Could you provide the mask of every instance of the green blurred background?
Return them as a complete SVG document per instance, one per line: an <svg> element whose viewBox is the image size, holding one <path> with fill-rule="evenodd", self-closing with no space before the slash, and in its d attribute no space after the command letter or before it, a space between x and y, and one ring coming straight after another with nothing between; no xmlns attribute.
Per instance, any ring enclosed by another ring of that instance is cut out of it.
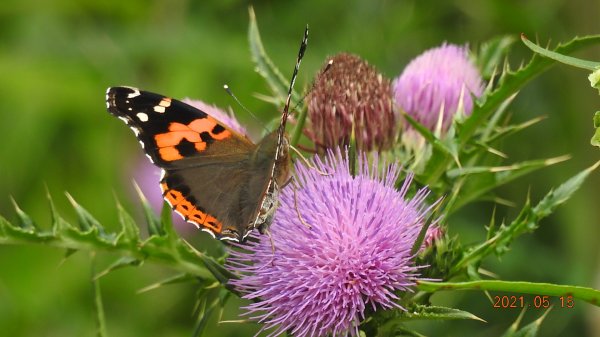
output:
<svg viewBox="0 0 600 337"><path fill-rule="evenodd" d="M0 13L0 214L14 220L10 195L42 225L48 225L50 217L45 195L45 185L68 220L75 217L63 193L68 191L108 228L116 228L115 194L129 209L135 206L129 185L142 153L130 131L105 111L104 92L109 85L131 85L177 97L194 97L223 107L236 106L221 88L227 82L245 105L266 119L278 114L272 106L253 97L254 93L269 93L264 81L254 71L247 44L248 2L232 0L221 1L3 0ZM476 46L497 35L524 33L554 43L580 35L598 33L599 1L534 0L526 1L327 1L306 0L301 2L259 1L253 3L267 51L286 76L291 72L304 25L309 23L312 34L299 78L300 86L308 84L327 56L343 51L359 54L389 77L396 77L412 57L445 41ZM63 262L64 251L40 246L0 246L0 336L94 336L95 332L89 253L80 252ZM549 118L507 141L504 151L510 155L509 162L571 153L572 160L518 180L498 191L498 195L522 205L528 190L535 202L552 187L599 159L599 150L588 145L592 132L592 115L600 106L598 94L589 87L585 72L559 65L532 82L519 95L512 106L514 121L521 122L543 114ZM598 204L600 173L595 173L569 203L543 222L537 233L520 238L501 262L490 258L485 267L505 279L600 287L600 210ZM142 267L119 270L101 279L109 336L192 336L195 286L177 285L138 295L135 291L174 272L160 265L146 264ZM489 322L439 322L415 325L421 332L434 336L499 336L517 317L518 309L494 309L482 292L442 293L432 297L435 302L470 311ZM574 309L554 308L542 327L541 336L600 336L600 309L577 301ZM448 220L451 234L459 234L465 243L482 239L493 205L480 202ZM259 327L252 324L217 324L214 316L207 336L251 336ZM517 42L509 57L514 66L529 59L531 52ZM226 308L223 319L236 319L241 300L235 300ZM195 233L191 236L198 247L219 245ZM514 217L516 209L499 207L497 220ZM576 55L600 61L598 47ZM543 313L532 308L525 316L526 323ZM100 253L99 268L116 257ZM243 113L239 118L257 128L261 126Z"/></svg>

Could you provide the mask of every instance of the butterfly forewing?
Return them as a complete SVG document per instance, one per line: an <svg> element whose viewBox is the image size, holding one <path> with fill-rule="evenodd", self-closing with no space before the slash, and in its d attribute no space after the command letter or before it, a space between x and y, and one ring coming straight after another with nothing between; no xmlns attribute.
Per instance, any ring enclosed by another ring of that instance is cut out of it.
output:
<svg viewBox="0 0 600 337"><path fill-rule="evenodd" d="M245 137L237 133L204 112L180 101L157 94L129 87L112 87L107 90L107 107L110 113L121 119L134 131L146 153L153 163L164 168L178 167L191 165L190 160L196 157L218 157L251 152L255 145Z"/></svg>

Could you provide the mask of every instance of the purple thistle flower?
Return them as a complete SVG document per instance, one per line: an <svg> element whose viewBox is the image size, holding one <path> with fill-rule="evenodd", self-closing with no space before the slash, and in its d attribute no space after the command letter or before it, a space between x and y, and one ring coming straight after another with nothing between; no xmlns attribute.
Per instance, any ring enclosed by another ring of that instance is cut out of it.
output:
<svg viewBox="0 0 600 337"><path fill-rule="evenodd" d="M135 167L134 178L143 193L156 212L160 212L163 204L163 199L161 190L159 186L161 173L161 169L153 164L144 157ZM207 104L199 100L194 100L187 98L181 101L203 111L216 119L235 131L243 135L247 135L247 132L243 126L241 126L230 110L228 113L213 105ZM195 228L178 216L173 213L173 222L176 227L180 229Z"/></svg>
<svg viewBox="0 0 600 337"><path fill-rule="evenodd" d="M269 236L258 236L246 245L237 245L238 249L233 250L226 266L241 277L230 282L248 299L255 301L247 306L245 315L265 325L260 331L273 329L269 336L277 336L286 331L295 336L358 335L358 326L365 317L366 308L403 309L397 302L399 292L409 291L417 279L419 266L415 266L411 251L429 209L423 201L430 191L421 188L411 200L405 197L412 178L408 177L399 191L393 188L399 174L398 166L392 165L382 172L377 168L377 160L371 167L364 155L359 157L356 177L349 174L349 163L338 150L335 155L331 149L323 162L318 156L313 159L314 166L330 175L321 175L316 170L296 162L296 179L282 191L278 210L270 230L275 249L273 253Z"/></svg>
<svg viewBox="0 0 600 337"><path fill-rule="evenodd" d="M434 130L438 122L441 109L443 109L443 118L442 129L446 130L451 123L453 116L457 113L462 94L462 105L464 114L469 116L473 109L473 100L471 96L479 97L483 92L484 86L480 73L468 58L468 47L444 43L439 47L429 49L411 61L406 67L400 76L393 81L393 93L396 104L408 114L429 129Z"/></svg>

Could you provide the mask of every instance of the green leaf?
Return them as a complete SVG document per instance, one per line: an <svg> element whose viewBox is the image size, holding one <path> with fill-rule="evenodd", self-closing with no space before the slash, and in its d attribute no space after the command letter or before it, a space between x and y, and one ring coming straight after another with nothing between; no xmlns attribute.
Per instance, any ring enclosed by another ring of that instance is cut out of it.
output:
<svg viewBox="0 0 600 337"><path fill-rule="evenodd" d="M417 289L421 291L430 292L454 290L459 290L498 291L516 293L523 293L539 295L545 295L557 297L564 296L572 296L576 299L585 301L596 306L600 306L600 291L592 288L576 286L545 283L539 283L519 281L483 280L463 282L443 282L417 281Z"/></svg>
<svg viewBox="0 0 600 337"><path fill-rule="evenodd" d="M254 11L251 6L249 9L249 24L248 37L252 58L256 66L256 70L267 82L277 100L277 105L282 105L286 100L289 82L274 64L267 54L262 43ZM292 97L293 101L299 101L299 95L294 91L292 91Z"/></svg>
<svg viewBox="0 0 600 337"><path fill-rule="evenodd" d="M464 186L456 196L456 200L450 200L448 207L451 203L451 208L447 208L448 212L452 213L459 209L463 206L476 199L495 188L503 185L524 175L538 170L564 161L570 159L570 156L566 155L553 158L526 161L505 166L497 166L493 167L477 166L459 168L453 169L448 171L447 175L452 178L467 176Z"/></svg>
<svg viewBox="0 0 600 337"><path fill-rule="evenodd" d="M404 312L401 317L395 318L400 321L425 320L452 320L461 319L478 320L484 322L486 321L469 312L453 308L438 306L417 305Z"/></svg>
<svg viewBox="0 0 600 337"><path fill-rule="evenodd" d="M196 324L193 335L195 337L202 336L208 322L208 318L215 312L222 312L227 300L229 297L223 288L204 288L210 291L201 291L198 295L198 304L195 313L196 319Z"/></svg>
<svg viewBox="0 0 600 337"><path fill-rule="evenodd" d="M591 140L591 144L594 146L600 147L600 111L597 111L594 116L593 120L594 120L595 133Z"/></svg>
<svg viewBox="0 0 600 337"><path fill-rule="evenodd" d="M134 182L134 186L142 205L147 225L149 236L158 235L160 236L165 234L162 225L160 218L156 215L152 207L149 203L147 199L139 187L137 183Z"/></svg>
<svg viewBox="0 0 600 337"><path fill-rule="evenodd" d="M161 212L161 221L164 237L168 238L172 240L177 238L177 234L175 230L173 225L172 214L173 211L170 205L164 200L163 205Z"/></svg>
<svg viewBox="0 0 600 337"><path fill-rule="evenodd" d="M504 166L489 167L483 166L476 166L457 168L448 171L447 175L451 178L455 178L461 176L488 173L506 173L500 176L499 180L505 180L506 178L501 176L512 176L516 173L519 173L518 176L522 175L535 169L550 166L567 160L571 158L569 155L565 155L557 157L545 159L526 161L510 165Z"/></svg>
<svg viewBox="0 0 600 337"><path fill-rule="evenodd" d="M175 275L155 283L149 285L137 291L138 294L146 292L157 289L164 286L174 284L187 282L196 280L197 278L187 273L182 273Z"/></svg>
<svg viewBox="0 0 600 337"><path fill-rule="evenodd" d="M47 187L46 188L46 195L49 205L51 213L52 225L52 230L54 234L65 233L71 231L76 231L76 228L62 218L59 214L54 204L53 200Z"/></svg>
<svg viewBox="0 0 600 337"><path fill-rule="evenodd" d="M187 246L189 251L196 255L204 264L209 271L214 275L219 282L233 292L237 294L236 290L229 285L229 280L237 278L237 276L225 268L224 266L205 254L202 253L197 250L190 244L184 240L183 241Z"/></svg>
<svg viewBox="0 0 600 337"><path fill-rule="evenodd" d="M592 171L593 171L600 165L600 161L595 163L595 164L576 175L561 185L555 190L549 192L533 209L534 217L538 220L549 215L560 205L567 201L572 195L584 182Z"/></svg>
<svg viewBox="0 0 600 337"><path fill-rule="evenodd" d="M600 62L596 62L583 60L565 55L558 52L548 50L537 45L532 42L523 34L521 34L521 39L527 47L536 53L559 62L576 67L585 69L593 71L598 69L600 66Z"/></svg>
<svg viewBox="0 0 600 337"><path fill-rule="evenodd" d="M16 212L19 219L19 221L18 226L25 231L32 232L34 232L37 228L34 221L32 220L30 216L23 211L18 205L15 200L11 197L11 202L12 202Z"/></svg>
<svg viewBox="0 0 600 337"><path fill-rule="evenodd" d="M539 329L543 321L549 312L550 312L551 308L550 308L544 312L542 316L533 322L525 326L521 329L510 334L508 332L502 337L534 337L538 335Z"/></svg>
<svg viewBox="0 0 600 337"><path fill-rule="evenodd" d="M510 48L517 39L511 35L506 35L493 38L490 40L482 44L479 50L476 61L478 67L483 77L488 79L492 77L493 74L498 67Z"/></svg>
<svg viewBox="0 0 600 337"><path fill-rule="evenodd" d="M508 248L514 239L522 234L534 231L538 226L538 222L550 214L560 205L567 201L572 195L583 183L590 173L600 165L600 161L574 176L561 185L557 189L549 191L546 195L535 207L531 207L529 201L525 204L517 218L507 226L503 225L496 231L495 235L483 243L472 248L466 252L461 260L455 265L451 271L451 276L460 270L469 264L474 264L478 263L485 257L493 252L499 256L508 250Z"/></svg>
<svg viewBox="0 0 600 337"><path fill-rule="evenodd" d="M76 202L72 196L68 193L65 193L69 201L72 205L76 212L78 218L79 226L82 231L87 232L96 229L103 233L103 229L101 225L89 212Z"/></svg>
<svg viewBox="0 0 600 337"><path fill-rule="evenodd" d="M493 130L486 130L486 134L483 138L484 144L489 144L500 140L508 136L512 135L525 129L536 124L546 118L545 116L539 116L527 121L523 123L501 127L495 128Z"/></svg>
<svg viewBox="0 0 600 337"><path fill-rule="evenodd" d="M361 324L361 328L366 332L366 335L387 336L420 336L420 334L405 329L404 323L409 321L426 320L452 320L463 319L485 321L478 317L468 312L453 308L437 306L429 306L417 304L412 304L404 310L395 310L379 311L373 316Z"/></svg>
<svg viewBox="0 0 600 337"><path fill-rule="evenodd" d="M414 119L413 117L406 113L402 113L407 122L422 136L435 148L442 152L450 155L454 155L451 149L444 144L441 140L434 135L432 131Z"/></svg>
<svg viewBox="0 0 600 337"><path fill-rule="evenodd" d="M128 256L124 256L118 259L108 267L99 273L95 275L94 276L94 280L98 279L106 275L115 270L131 266L140 266L143 262L144 261Z"/></svg>
<svg viewBox="0 0 600 337"><path fill-rule="evenodd" d="M129 213L128 214L121 204L117 200L116 204L119 218L119 222L121 225L121 231L118 237L120 242L123 242L129 245L135 246L139 241L139 228L138 226Z"/></svg>
<svg viewBox="0 0 600 337"><path fill-rule="evenodd" d="M194 253L181 241L172 228L170 207L166 206L163 213L165 232L164 236L153 235L142 243L139 237L139 227L122 206L117 202L119 218L122 227L119 236L115 233L100 233L97 227L91 227L91 230L85 231L63 220L48 194L52 215L52 227L49 231L33 227L26 230L18 226L12 224L0 215L0 244L37 244L66 249L68 255L76 251L95 251L102 250L118 254L121 258L109 270L140 263L147 260L163 263L180 272L192 275L208 282L214 282L218 279L212 274L211 270L216 271L221 282L226 283L230 273L211 257L198 252ZM94 218L80 207L79 212L88 220ZM207 264L211 266L210 270L205 266ZM94 222L90 220L89 225Z"/></svg>
<svg viewBox="0 0 600 337"><path fill-rule="evenodd" d="M590 80L590 85L594 88L600 90L600 69L597 69L591 73L588 77L589 82Z"/></svg>

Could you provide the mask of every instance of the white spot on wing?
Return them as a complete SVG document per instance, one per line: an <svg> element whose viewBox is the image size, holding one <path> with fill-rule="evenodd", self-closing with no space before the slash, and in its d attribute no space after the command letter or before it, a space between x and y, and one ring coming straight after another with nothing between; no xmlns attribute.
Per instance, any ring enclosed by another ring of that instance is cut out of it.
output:
<svg viewBox="0 0 600 337"><path fill-rule="evenodd" d="M136 115L140 121L145 122L147 122L149 118L147 114L142 112L137 113Z"/></svg>
<svg viewBox="0 0 600 337"><path fill-rule="evenodd" d="M161 181L165 178L166 172L164 169L161 169L161 173L160 180Z"/></svg>
<svg viewBox="0 0 600 337"><path fill-rule="evenodd" d="M120 116L117 117L124 122L124 123L129 124L129 121L126 117Z"/></svg>
<svg viewBox="0 0 600 337"><path fill-rule="evenodd" d="M163 98L159 103L159 106L165 107L165 108L170 106L171 104L171 100L172 102L171 98L168 98L167 97Z"/></svg>
<svg viewBox="0 0 600 337"><path fill-rule="evenodd" d="M140 95L140 93L139 89L135 88L129 87L132 91L133 89L133 93L128 94L127 98L132 98L136 97Z"/></svg>
<svg viewBox="0 0 600 337"><path fill-rule="evenodd" d="M160 113L164 113L165 111L165 107L163 106L157 105L159 106L155 106L154 109L154 111Z"/></svg>
<svg viewBox="0 0 600 337"><path fill-rule="evenodd" d="M136 136L137 138L140 134L140 130L138 128L134 127L131 128L134 133Z"/></svg>

